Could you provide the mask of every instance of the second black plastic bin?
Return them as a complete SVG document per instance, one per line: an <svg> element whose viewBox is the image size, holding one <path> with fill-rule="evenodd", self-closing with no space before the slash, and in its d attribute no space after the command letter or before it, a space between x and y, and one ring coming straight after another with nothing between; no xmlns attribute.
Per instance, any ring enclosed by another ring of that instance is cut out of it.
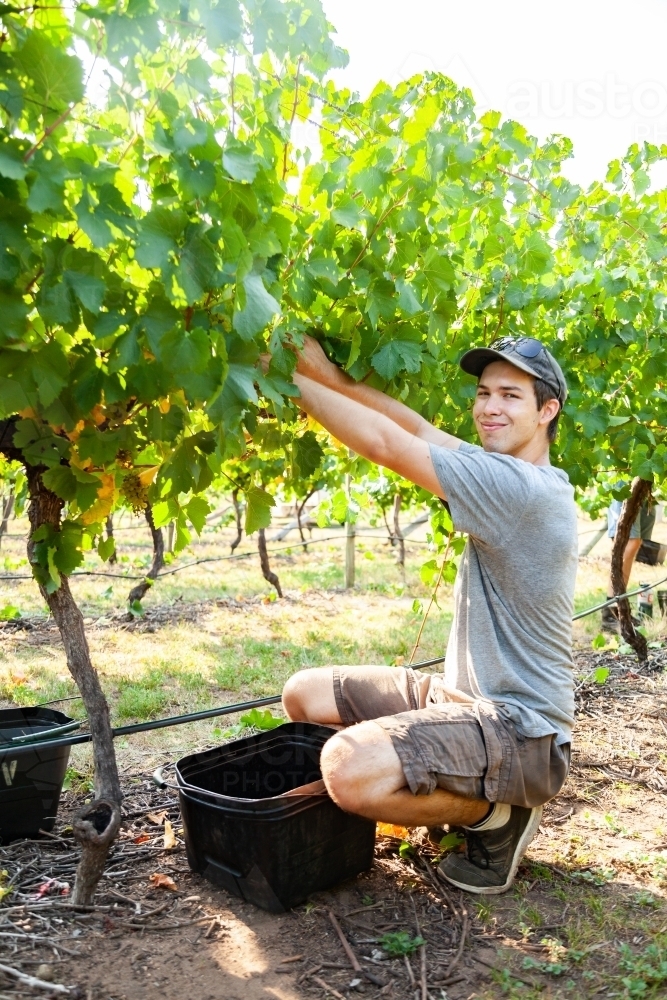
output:
<svg viewBox="0 0 667 1000"><path fill-rule="evenodd" d="M54 824L70 751L69 745L40 749L39 743L16 745L14 738L45 732L45 738L49 731L73 722L63 713L44 707L8 709L0 711L0 842L5 843L18 838L38 837L40 829L50 832Z"/></svg>
<svg viewBox="0 0 667 1000"><path fill-rule="evenodd" d="M184 826L187 856L191 868L235 895L272 912L282 912L305 900L310 893L326 889L371 867L375 836L375 823L343 812L326 793L311 786L321 778L319 763L321 748L334 731L326 727L302 723L289 723L267 732L237 740L212 750L182 758L177 765L180 804ZM284 794L308 785L303 794Z"/></svg>

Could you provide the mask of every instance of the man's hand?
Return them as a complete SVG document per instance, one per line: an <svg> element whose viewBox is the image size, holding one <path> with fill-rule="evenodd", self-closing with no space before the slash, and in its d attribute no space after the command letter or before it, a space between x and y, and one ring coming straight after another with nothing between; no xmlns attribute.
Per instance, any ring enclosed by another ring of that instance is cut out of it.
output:
<svg viewBox="0 0 667 1000"><path fill-rule="evenodd" d="M319 343L313 337L305 336L303 349L292 348L297 356L297 368L293 375L293 380L301 390L300 406L317 419L340 440L368 458L367 451L335 431L328 419L329 407L321 411L310 410L299 379L304 378L308 381L308 397L312 396L314 385L333 391L334 398L329 400L335 412L334 417L347 408L347 400L354 404L361 404L361 409L351 408L364 424L372 414L380 414L415 438L447 448L458 449L461 443L459 439L436 428L421 416L401 402L363 382L357 382L339 367L327 359ZM419 474L416 476L398 469L390 459L386 460L373 459L439 495L437 481L433 472L428 477L428 486ZM268 365L269 355L263 355L260 360L265 372ZM403 442L402 450L407 446L407 442ZM430 453L427 460L430 466Z"/></svg>
<svg viewBox="0 0 667 1000"><path fill-rule="evenodd" d="M295 352L297 356L297 372L323 385L333 386L340 371L337 366L328 360L320 344L312 336L305 335L304 340L304 345L302 349Z"/></svg>

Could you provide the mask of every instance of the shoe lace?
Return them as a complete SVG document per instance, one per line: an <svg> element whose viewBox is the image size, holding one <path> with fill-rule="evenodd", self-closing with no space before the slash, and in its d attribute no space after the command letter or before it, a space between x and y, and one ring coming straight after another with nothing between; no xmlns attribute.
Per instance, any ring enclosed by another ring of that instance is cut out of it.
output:
<svg viewBox="0 0 667 1000"><path fill-rule="evenodd" d="M473 831L469 830L466 833L466 856L469 862L479 868L486 869L490 868L492 859L482 837Z"/></svg>

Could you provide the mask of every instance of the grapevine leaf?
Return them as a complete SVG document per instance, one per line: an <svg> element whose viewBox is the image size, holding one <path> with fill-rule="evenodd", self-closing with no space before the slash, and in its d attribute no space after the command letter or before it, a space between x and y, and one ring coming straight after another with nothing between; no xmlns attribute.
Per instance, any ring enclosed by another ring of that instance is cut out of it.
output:
<svg viewBox="0 0 667 1000"><path fill-rule="evenodd" d="M82 306L95 315L99 313L106 291L106 286L104 281L91 275L67 270L64 274L64 278L71 288Z"/></svg>
<svg viewBox="0 0 667 1000"><path fill-rule="evenodd" d="M543 237L538 233L533 233L527 239L522 249L521 260L523 268L532 274L541 274L546 270L551 258L551 252L549 246Z"/></svg>
<svg viewBox="0 0 667 1000"><path fill-rule="evenodd" d="M66 501L71 501L76 497L77 487L77 481L75 476L71 469L67 466L59 465L50 469L43 473L42 478L45 486L50 490Z"/></svg>
<svg viewBox="0 0 667 1000"><path fill-rule="evenodd" d="M293 441L293 471L295 478L306 479L313 475L322 460L324 453L313 431L307 431Z"/></svg>
<svg viewBox="0 0 667 1000"><path fill-rule="evenodd" d="M394 340L388 343L372 356L372 364L376 371L386 380L391 380L401 371L407 371L411 373L416 373L420 370L422 361L422 353L419 345L411 341Z"/></svg>
<svg viewBox="0 0 667 1000"><path fill-rule="evenodd" d="M21 180L25 176L26 168L24 164L18 148L12 144L6 142L0 145L0 175L13 180Z"/></svg>
<svg viewBox="0 0 667 1000"><path fill-rule="evenodd" d="M178 516L179 508L177 500L173 498L166 501L159 501L152 505L153 522L156 528L164 526L168 524Z"/></svg>
<svg viewBox="0 0 667 1000"><path fill-rule="evenodd" d="M226 171L234 180L251 183L255 180L259 166L253 150L241 144L235 143L226 147L223 153L223 164Z"/></svg>
<svg viewBox="0 0 667 1000"><path fill-rule="evenodd" d="M144 217L141 223L136 248L136 258L142 267L166 269L170 261L170 256L178 251L178 240L184 229L187 219L185 213L179 210L172 211L165 208L156 207Z"/></svg>
<svg viewBox="0 0 667 1000"><path fill-rule="evenodd" d="M430 247L423 260L422 271L433 294L449 291L455 284L455 271L449 258L440 254L436 247Z"/></svg>
<svg viewBox="0 0 667 1000"><path fill-rule="evenodd" d="M202 497L197 496L192 498L188 503L185 508L188 518L199 535L200 535L206 523L206 519L211 509L209 503Z"/></svg>
<svg viewBox="0 0 667 1000"><path fill-rule="evenodd" d="M280 312L280 306L276 299L267 291L261 277L256 274L249 274L243 280L243 287L245 294L245 306L234 314L234 328L244 340L249 340L264 329L274 316Z"/></svg>
<svg viewBox="0 0 667 1000"><path fill-rule="evenodd" d="M111 558L115 551L115 541L113 537L104 538L100 537L97 548L98 553L101 559L106 562Z"/></svg>
<svg viewBox="0 0 667 1000"><path fill-rule="evenodd" d="M257 370L253 367L249 365L230 363L226 381L226 387L228 386L232 394L242 403L249 401L255 403L259 402L255 386L255 382L257 378Z"/></svg>
<svg viewBox="0 0 667 1000"><path fill-rule="evenodd" d="M345 196L339 200L336 207L331 214L333 219L340 225L348 229L354 229L358 228L363 217L363 212L359 205L349 196Z"/></svg>
<svg viewBox="0 0 667 1000"><path fill-rule="evenodd" d="M263 489L255 486L250 486L244 491L246 500L245 531L248 536L258 529L268 527L271 521L271 509L275 504L274 498Z"/></svg>
<svg viewBox="0 0 667 1000"><path fill-rule="evenodd" d="M81 100L83 96L83 69L80 60L52 45L47 39L45 33L32 30L25 43L18 52L16 58L22 69L31 79L36 92L48 108L57 109Z"/></svg>

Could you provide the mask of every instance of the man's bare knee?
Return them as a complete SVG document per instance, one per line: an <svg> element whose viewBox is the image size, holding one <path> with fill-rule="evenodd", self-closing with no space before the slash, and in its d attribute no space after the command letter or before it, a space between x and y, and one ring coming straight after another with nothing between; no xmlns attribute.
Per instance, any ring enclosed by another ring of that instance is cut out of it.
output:
<svg viewBox="0 0 667 1000"><path fill-rule="evenodd" d="M283 708L289 719L293 721L301 721L305 719L304 708L302 694L303 685L300 680L301 674L298 673L288 678L283 688L282 695L282 702Z"/></svg>
<svg viewBox="0 0 667 1000"><path fill-rule="evenodd" d="M354 757L359 755L360 751L353 748L345 741L337 736L331 738L323 748L320 760L320 767L328 792L337 804L343 809L349 812L357 812L358 796L356 789L356 780L359 767Z"/></svg>
<svg viewBox="0 0 667 1000"><path fill-rule="evenodd" d="M336 725L341 723L334 696L332 668L310 668L293 674L284 685L282 697L283 707L290 720L318 723L325 725Z"/></svg>
<svg viewBox="0 0 667 1000"><path fill-rule="evenodd" d="M390 740L375 723L369 722L345 730L330 739L324 746L320 760L322 775L330 795L341 808L349 812L365 815L374 808L374 802L378 795L384 795L404 785L405 781L399 761Z"/></svg>

